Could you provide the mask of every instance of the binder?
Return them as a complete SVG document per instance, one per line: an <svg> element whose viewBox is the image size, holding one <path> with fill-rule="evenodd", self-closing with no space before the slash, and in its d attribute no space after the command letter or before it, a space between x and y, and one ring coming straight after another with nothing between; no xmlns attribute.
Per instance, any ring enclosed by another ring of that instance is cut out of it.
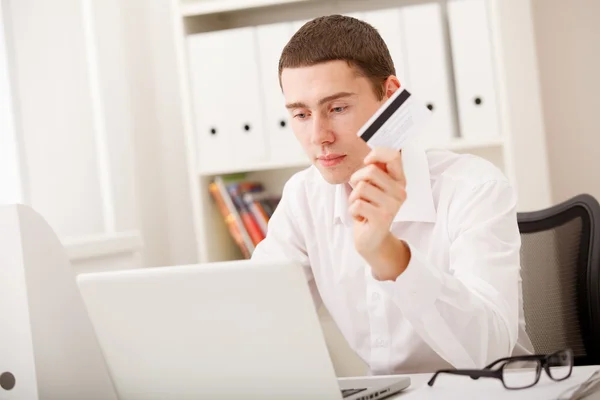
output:
<svg viewBox="0 0 600 400"><path fill-rule="evenodd" d="M279 60L283 49L293 34L293 27L290 22L256 26L256 34L258 61L261 80L261 98L263 106L263 123L265 130L269 159L273 162L296 162L309 161L303 149L295 137L291 127L291 119L288 111L285 107L285 100L279 83L278 68Z"/></svg>
<svg viewBox="0 0 600 400"><path fill-rule="evenodd" d="M448 15L455 76L460 135L465 138L491 138L499 135L499 122L494 73L491 39L488 15L485 1L477 0L453 0L448 3Z"/></svg>
<svg viewBox="0 0 600 400"><path fill-rule="evenodd" d="M225 114L221 112L222 108L217 106L225 101L225 93L217 88L214 82L216 76L220 76L219 62L212 56L217 53L217 48L220 32L205 33L192 35L187 38L190 87L192 102L192 111L195 127L196 149L198 156L198 169L202 171L214 168L222 168L227 166L233 157L228 146L231 141L230 136L231 132L227 129Z"/></svg>
<svg viewBox="0 0 600 400"><path fill-rule="evenodd" d="M199 159L201 171L226 168L231 170L238 168L245 169L249 164L266 162L266 147L264 143L262 112L259 90L259 76L254 28L246 27L189 35L188 40L188 51L190 76Z"/></svg>
<svg viewBox="0 0 600 400"><path fill-rule="evenodd" d="M402 10L399 8L394 8L365 12L363 20L373 26L379 33L382 38L386 43L392 57L396 71L396 75L400 82L401 86L410 88L410 83L405 59L406 55L406 51L404 41L404 35L402 27Z"/></svg>
<svg viewBox="0 0 600 400"><path fill-rule="evenodd" d="M402 7L402 25L406 46L406 61L407 71L410 77L410 91L432 111L432 117L425 127L421 138L421 143L428 147L433 146L444 145L455 136L455 125L454 108L450 88L449 64L444 39L444 32L442 21L441 6L437 3L418 4Z"/></svg>

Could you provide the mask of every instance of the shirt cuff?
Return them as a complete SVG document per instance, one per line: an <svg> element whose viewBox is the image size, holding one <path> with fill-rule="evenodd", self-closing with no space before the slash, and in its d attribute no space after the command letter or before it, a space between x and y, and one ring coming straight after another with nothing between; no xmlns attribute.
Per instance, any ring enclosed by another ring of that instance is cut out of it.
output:
<svg viewBox="0 0 600 400"><path fill-rule="evenodd" d="M405 241L410 250L411 258L407 267L403 273L399 275L395 281L377 281L380 286L384 291L405 314L415 314L419 315L428 309L433 306L442 289L443 279L443 274L434 266L429 263L425 255L418 251L409 242Z"/></svg>

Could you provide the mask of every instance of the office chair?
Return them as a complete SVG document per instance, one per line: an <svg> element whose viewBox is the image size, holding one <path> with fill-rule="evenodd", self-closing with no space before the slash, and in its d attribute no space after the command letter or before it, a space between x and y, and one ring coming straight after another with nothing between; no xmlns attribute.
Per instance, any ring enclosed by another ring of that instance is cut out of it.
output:
<svg viewBox="0 0 600 400"><path fill-rule="evenodd" d="M574 351L576 365L600 364L600 203L590 195L582 194L544 210L518 213L518 223L522 241L521 253L523 302L527 331L534 347L535 352L546 353L569 347Z"/></svg>

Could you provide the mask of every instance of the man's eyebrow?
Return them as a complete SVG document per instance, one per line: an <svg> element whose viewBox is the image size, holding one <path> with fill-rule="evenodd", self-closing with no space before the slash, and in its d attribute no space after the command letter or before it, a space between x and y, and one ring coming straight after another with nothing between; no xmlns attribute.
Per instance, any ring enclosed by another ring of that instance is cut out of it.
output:
<svg viewBox="0 0 600 400"><path fill-rule="evenodd" d="M355 93L349 92L339 92L325 97L319 100L318 104L321 105L328 102L342 98L351 96L355 95ZM288 109L301 108L308 108L306 104L302 102L296 102L292 103L286 104L286 108Z"/></svg>
<svg viewBox="0 0 600 400"><path fill-rule="evenodd" d="M321 105L328 102L342 98L347 97L353 96L355 93L349 92L339 92L332 95L323 98L319 100L318 104Z"/></svg>
<svg viewBox="0 0 600 400"><path fill-rule="evenodd" d="M308 108L305 103L299 102L293 102L295 103L290 103L286 104L286 108L288 109L303 108Z"/></svg>

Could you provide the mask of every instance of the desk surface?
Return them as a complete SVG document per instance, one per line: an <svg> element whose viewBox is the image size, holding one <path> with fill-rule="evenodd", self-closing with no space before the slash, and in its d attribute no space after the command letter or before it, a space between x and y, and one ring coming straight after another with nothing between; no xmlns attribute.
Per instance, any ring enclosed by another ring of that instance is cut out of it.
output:
<svg viewBox="0 0 600 400"><path fill-rule="evenodd" d="M506 390L499 379L484 378L473 380L466 376L459 376L446 374L438 376L433 387L428 387L427 382L432 377L431 373L410 375L411 381L411 386L400 394L390 397L389 400L405 400L444 399L474 399L479 398L492 399L536 399L540 400L553 399L558 399L560 395L568 389L583 382L591 376L594 371L599 370L600 366L583 366L574 368L571 376L563 382L553 382L543 370L539 383L531 388L516 390ZM600 393L596 393L591 399L600 399ZM387 376L375 377L375 379L391 379ZM515 371L514 374L523 374L523 372Z"/></svg>

